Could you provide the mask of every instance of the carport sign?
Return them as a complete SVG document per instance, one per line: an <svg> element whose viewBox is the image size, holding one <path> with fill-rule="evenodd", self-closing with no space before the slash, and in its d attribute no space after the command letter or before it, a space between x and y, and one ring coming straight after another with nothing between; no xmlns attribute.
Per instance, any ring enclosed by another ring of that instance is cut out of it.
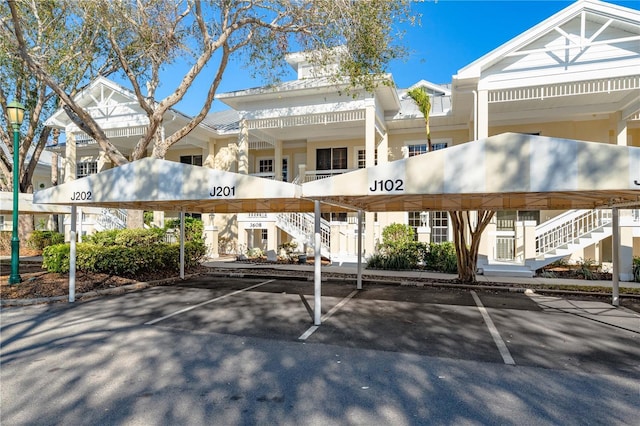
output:
<svg viewBox="0 0 640 426"><path fill-rule="evenodd" d="M223 176L217 175L215 176L210 176L208 188L208 197L215 199L232 199L238 197L238 186L236 180L233 176Z"/></svg>
<svg viewBox="0 0 640 426"><path fill-rule="evenodd" d="M406 182L406 168L404 162L395 162L384 164L384 166L374 167L368 170L368 195L394 194L403 194L406 190L405 186Z"/></svg>

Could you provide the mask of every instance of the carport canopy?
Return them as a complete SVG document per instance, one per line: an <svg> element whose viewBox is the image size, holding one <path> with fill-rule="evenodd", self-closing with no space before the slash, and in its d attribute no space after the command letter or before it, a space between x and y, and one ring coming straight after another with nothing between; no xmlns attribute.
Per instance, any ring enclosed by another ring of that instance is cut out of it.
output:
<svg viewBox="0 0 640 426"><path fill-rule="evenodd" d="M113 208L168 211L181 211L195 213L213 212L218 213L263 212L311 212L314 207L312 201L302 199L300 186L291 183L269 180L258 177L152 158L145 158L51 188L37 192L34 196L34 203L85 206L97 206Z"/></svg>
<svg viewBox="0 0 640 426"><path fill-rule="evenodd" d="M640 148L512 133L507 133L476 141L311 182L303 183L302 196L333 205L371 212L436 210L443 211L470 210L552 210L608 208L617 206L631 208L640 206Z"/></svg>
<svg viewBox="0 0 640 426"><path fill-rule="evenodd" d="M585 209L619 207L640 207L640 148L511 133L507 133L476 141L299 185L213 169L148 158L137 161L36 193L34 203L173 211L234 213L249 212L315 212L315 247L320 246L320 203L324 211L357 210L361 227L361 212L443 210ZM316 249L314 323L320 326L320 253ZM359 256L358 272L360 284L361 260ZM614 277L614 294L617 282Z"/></svg>

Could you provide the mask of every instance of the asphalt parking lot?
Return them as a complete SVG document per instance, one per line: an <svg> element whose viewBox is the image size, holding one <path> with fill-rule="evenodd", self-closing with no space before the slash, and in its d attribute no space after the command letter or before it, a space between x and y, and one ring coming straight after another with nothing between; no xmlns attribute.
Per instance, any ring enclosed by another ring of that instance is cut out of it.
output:
<svg viewBox="0 0 640 426"><path fill-rule="evenodd" d="M380 284L367 284L358 292L350 281L322 282L322 326L313 326L313 282L288 279L202 276L172 285L74 303L5 308L0 311L0 411L2 424L201 424L230 425L277 424L289 425L364 424L424 425L434 424L634 424L640 399L640 315L596 300L581 300L521 293Z"/></svg>
<svg viewBox="0 0 640 426"><path fill-rule="evenodd" d="M587 372L624 372L640 378L640 315L599 301L575 300L517 292L498 292L459 290L448 288L371 284L358 291L352 283L327 281L322 283L322 326L313 328L313 283L309 281L253 278L223 278L207 276L190 280L174 288L157 288L147 292L147 300L153 293L161 298L142 318L147 325L204 333L215 333L351 347L468 360L550 368L571 369ZM180 294L174 298L169 294L174 291Z"/></svg>

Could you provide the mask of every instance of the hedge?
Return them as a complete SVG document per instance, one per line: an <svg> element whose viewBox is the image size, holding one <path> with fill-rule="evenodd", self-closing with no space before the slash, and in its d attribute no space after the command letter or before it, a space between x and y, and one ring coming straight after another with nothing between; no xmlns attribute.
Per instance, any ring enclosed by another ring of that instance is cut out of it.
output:
<svg viewBox="0 0 640 426"><path fill-rule="evenodd" d="M78 243L76 247L77 252L76 269L84 272L103 273L121 276L134 276L138 274L161 270L170 270L177 271L179 267L179 244L158 243L131 247L116 245L105 246L92 243ZM70 251L69 244L61 244L48 247L43 251L43 268L50 272L65 273L69 271L69 255ZM192 267L197 265L206 252L206 248L202 242L185 242L185 267Z"/></svg>

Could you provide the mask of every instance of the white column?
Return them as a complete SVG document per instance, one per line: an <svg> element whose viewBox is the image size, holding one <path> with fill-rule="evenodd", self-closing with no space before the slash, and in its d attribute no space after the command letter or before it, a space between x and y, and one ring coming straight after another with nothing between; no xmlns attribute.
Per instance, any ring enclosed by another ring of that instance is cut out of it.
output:
<svg viewBox="0 0 640 426"><path fill-rule="evenodd" d="M388 163L388 156L389 152L388 143L388 134L384 133L378 146L378 164L383 164Z"/></svg>
<svg viewBox="0 0 640 426"><path fill-rule="evenodd" d="M619 261L620 237L619 216L619 212L617 208L612 208L612 261L613 265L612 278L612 306L619 306L619 278L620 266Z"/></svg>
<svg viewBox="0 0 640 426"><path fill-rule="evenodd" d="M237 169L238 173L244 174L248 174L249 170L248 157L248 148L249 132L247 120L243 119L240 124L240 130L238 138L237 155Z"/></svg>
<svg viewBox="0 0 640 426"><path fill-rule="evenodd" d="M488 114L488 90L479 90L477 96L477 124L476 122L477 130L477 139L487 138L489 133L488 132L489 123Z"/></svg>
<svg viewBox="0 0 640 426"><path fill-rule="evenodd" d="M64 182L68 182L76 179L76 166L77 162L76 153L76 145L75 134L72 132L68 132L65 149Z"/></svg>
<svg viewBox="0 0 640 426"><path fill-rule="evenodd" d="M180 279L184 279L185 275L184 271L185 257L185 250L184 246L185 238L185 215L184 211L180 211L180 250Z"/></svg>
<svg viewBox="0 0 640 426"><path fill-rule="evenodd" d="M628 142L627 131L627 122L622 117L621 111L615 114L616 124L616 141L617 145L626 146Z"/></svg>
<svg viewBox="0 0 640 426"><path fill-rule="evenodd" d="M321 216L320 203L317 199L314 203L314 325L318 326L321 325L321 233L320 220Z"/></svg>
<svg viewBox="0 0 640 426"><path fill-rule="evenodd" d="M362 231L362 225L363 211L358 209L357 216L358 237L357 244L357 289L362 289L362 236L363 238Z"/></svg>
<svg viewBox="0 0 640 426"><path fill-rule="evenodd" d="M69 272L69 294L68 301L71 303L75 301L76 256L76 226L77 210L74 204L71 208L71 219L70 242Z"/></svg>
<svg viewBox="0 0 640 426"><path fill-rule="evenodd" d="M215 147L216 143L215 140L209 140L208 142L205 159L204 158L203 165L204 167L215 168Z"/></svg>
<svg viewBox="0 0 640 426"><path fill-rule="evenodd" d="M279 181L283 181L282 164L282 160L283 162L282 155L283 143L281 140L277 140L275 144L274 155L274 180Z"/></svg>
<svg viewBox="0 0 640 426"><path fill-rule="evenodd" d="M365 110L365 163L366 167L371 167L375 165L375 146L376 148L375 139L375 107L371 106L367 106Z"/></svg>

